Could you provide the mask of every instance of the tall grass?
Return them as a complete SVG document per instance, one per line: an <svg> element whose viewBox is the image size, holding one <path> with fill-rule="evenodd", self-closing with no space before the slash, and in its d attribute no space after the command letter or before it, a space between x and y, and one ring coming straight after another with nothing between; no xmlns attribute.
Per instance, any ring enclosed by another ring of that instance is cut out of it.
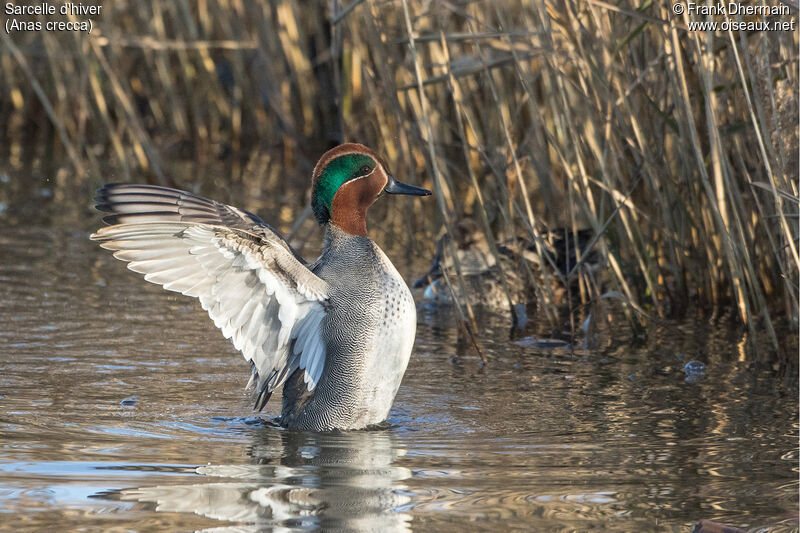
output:
<svg viewBox="0 0 800 533"><path fill-rule="evenodd" d="M383 151L396 174L416 183L428 181L436 191L439 220L448 228L461 217L476 217L491 238L529 232L545 265L548 252L534 236L553 226L594 229L593 247L605 257L605 275L596 275L579 262L568 275L549 274L562 283L578 278L579 297L585 304L611 298L623 303L633 322L679 314L696 305L714 312L730 307L756 338L765 338L779 352L786 345L775 330L775 320L798 321L798 32L688 32L689 16L674 17L668 4L650 2L613 4L599 0L438 2L355 0L348 3L242 2L235 0L108 3L92 34L0 33L0 137L12 159L32 150L39 157L62 151L75 170L67 180L75 187L103 177L102 161L113 161L125 178L172 183L167 163L179 153L202 162L212 157L228 157L231 183L262 187L276 182L252 172L258 151L270 158L266 166L292 169L302 184L317 154L342 139L363 141ZM555 300L548 282L536 287L543 315L555 321ZM419 232L422 226L397 212L385 220ZM781 20L797 19L796 9Z"/></svg>

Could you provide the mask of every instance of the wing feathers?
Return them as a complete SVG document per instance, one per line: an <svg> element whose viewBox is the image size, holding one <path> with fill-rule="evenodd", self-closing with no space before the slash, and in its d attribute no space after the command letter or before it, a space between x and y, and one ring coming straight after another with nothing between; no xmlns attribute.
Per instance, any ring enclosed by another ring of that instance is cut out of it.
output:
<svg viewBox="0 0 800 533"><path fill-rule="evenodd" d="M127 214L157 212L159 211L171 213L177 208L177 213L182 214L198 214L215 215L216 211L211 207L200 204L175 204L170 202L156 201L158 197L152 197L146 201L132 201L128 197L124 201L116 202L113 208L113 212L119 214ZM103 206L107 209L111 209L109 206Z"/></svg>
<svg viewBox="0 0 800 533"><path fill-rule="evenodd" d="M305 367L304 382L308 384L309 391L315 388L318 381L317 368L322 362L323 357L320 356L324 353L324 348L322 344L321 338L317 337L310 341L311 345L307 350L303 352L304 357L308 353L305 365L303 363L303 359L301 356L301 368Z"/></svg>
<svg viewBox="0 0 800 533"><path fill-rule="evenodd" d="M91 236L104 248L114 251L114 257L128 262L128 268L145 275L145 280L162 285L167 289L198 298L214 323L253 366L253 382L257 384L259 395L257 407L264 402L295 368L304 369L304 379L310 391L315 388L321 376L326 354L320 331L328 293L327 283L310 272L281 239L265 226L254 233L226 226L192 223L191 218L211 216L222 205L191 195L184 198L171 190L145 186L126 186L120 190L98 194L98 202L113 217L126 223L101 229ZM250 215L231 208L226 212L242 218Z"/></svg>
<svg viewBox="0 0 800 533"><path fill-rule="evenodd" d="M269 228L259 217L245 211L184 191L157 186L129 184L108 184L97 191L95 198L98 210L112 214L105 217L104 221L110 224L120 224L150 222L161 222L169 220L210 224L245 230L262 227ZM283 240L270 230L278 240Z"/></svg>
<svg viewBox="0 0 800 533"><path fill-rule="evenodd" d="M168 247L158 248L155 247L151 248L145 248L137 250L119 250L114 252L113 256L118 259L128 262L136 260L137 261L147 261L151 260L181 257L183 250L177 250L173 247Z"/></svg>

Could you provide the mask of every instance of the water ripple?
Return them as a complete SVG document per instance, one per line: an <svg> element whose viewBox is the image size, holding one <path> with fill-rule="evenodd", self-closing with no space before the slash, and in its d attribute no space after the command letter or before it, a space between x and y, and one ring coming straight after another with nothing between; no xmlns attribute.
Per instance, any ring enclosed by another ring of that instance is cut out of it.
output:
<svg viewBox="0 0 800 533"><path fill-rule="evenodd" d="M515 332L487 317L482 342L491 364L483 366L450 317L421 311L416 347L388 423L379 430L323 434L288 431L273 424L280 402L270 403L264 413L254 414L244 387L250 369L192 301L144 283L80 235L37 228L13 228L0 233L0 509L3 529L125 529L194 530L232 527L239 531L316 529L448 532L514 530L573 531L689 531L701 517L753 530L786 531L797 530L798 415L796 379L742 351L728 327L693 321L666 323L650 332L650 342L635 346L614 344L613 338L598 351L554 349L521 339L553 337L546 325L533 320L525 332Z"/></svg>

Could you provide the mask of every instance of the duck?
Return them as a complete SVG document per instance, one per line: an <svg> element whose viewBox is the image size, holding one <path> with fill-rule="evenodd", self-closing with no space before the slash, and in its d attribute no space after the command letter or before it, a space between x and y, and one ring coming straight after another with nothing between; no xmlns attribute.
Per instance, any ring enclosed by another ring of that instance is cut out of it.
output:
<svg viewBox="0 0 800 533"><path fill-rule="evenodd" d="M534 241L523 235L518 235L513 239L501 239L494 242L496 254L492 252L485 234L472 218L463 218L455 224L451 233L445 232L436 240L434 257L428 272L413 283L414 288L423 288L423 300L430 305L452 305L454 299L467 302L472 306L500 313L511 311L519 315L525 307L533 307L537 304L536 285L544 282L542 262ZM549 277L556 300L563 299L565 291L557 275L565 276L576 263L575 241L571 231L561 228L552 230L538 233L535 237L542 244L544 253L549 255L548 268L550 272ZM593 231L584 229L577 232L578 247L584 251L593 237ZM593 271L598 268L599 254L592 249L584 261L585 267ZM456 280L455 263L451 247L455 250L467 294L463 294L460 285Z"/></svg>
<svg viewBox="0 0 800 533"><path fill-rule="evenodd" d="M279 423L286 428L315 431L356 430L385 422L409 361L416 334L416 307L408 286L384 252L367 234L366 216L368 208L382 195L430 196L430 190L396 181L381 156L361 143L346 143L326 151L316 164L311 177L311 206L315 219L324 231L324 247L318 259L308 264L277 231L253 213L184 191L153 185L107 184L96 191L96 209L106 214L102 220L107 224L89 237L133 270L164 289L197 298L215 324L251 365L249 386L254 390L255 410L261 411L277 388L283 386Z"/></svg>
<svg viewBox="0 0 800 533"><path fill-rule="evenodd" d="M454 226L452 234L446 231L436 240L434 257L428 272L413 283L413 288L424 288L422 298L428 305L453 305L453 300L469 302L472 307L483 307L497 311L507 311L514 307L535 302L535 293L531 284L526 282L522 260L538 263L538 258L523 256L514 252L507 246L497 246L497 255L493 254L486 238L472 219L462 219ZM450 246L454 247L466 291L462 294L461 286L456 280L455 262Z"/></svg>

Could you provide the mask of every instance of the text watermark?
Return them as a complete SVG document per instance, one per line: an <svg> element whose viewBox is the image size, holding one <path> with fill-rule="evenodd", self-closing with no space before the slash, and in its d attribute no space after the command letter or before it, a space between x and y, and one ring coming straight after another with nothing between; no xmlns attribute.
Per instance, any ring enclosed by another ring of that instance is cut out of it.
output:
<svg viewBox="0 0 800 533"><path fill-rule="evenodd" d="M4 22L4 28L6 33L38 31L48 31L63 32L67 31L91 33L94 27L94 17L100 16L103 6L98 4L88 4L69 2L62 3L38 2L23 3L19 2L5 2L3 12L7 18ZM53 17L43 21L42 17Z"/></svg>
<svg viewBox="0 0 800 533"><path fill-rule="evenodd" d="M671 9L674 15L684 15L698 17L708 17L703 20L691 20L687 22L689 31L797 31L797 19L791 16L789 5L778 2L772 5L753 4L741 2L700 3L691 1L679 1L672 4ZM732 20L728 18L715 21L713 17L749 17L745 19Z"/></svg>

